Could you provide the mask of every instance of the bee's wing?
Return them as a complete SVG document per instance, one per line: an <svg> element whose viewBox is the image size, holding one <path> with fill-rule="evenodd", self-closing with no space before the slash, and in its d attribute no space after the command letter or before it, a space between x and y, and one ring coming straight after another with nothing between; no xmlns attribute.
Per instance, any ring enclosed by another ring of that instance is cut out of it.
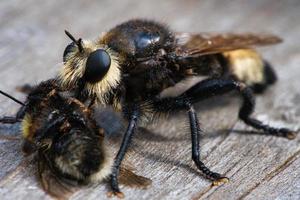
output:
<svg viewBox="0 0 300 200"><path fill-rule="evenodd" d="M119 180L120 184L122 184L129 187L144 189L148 188L152 183L152 180L148 178L141 176L138 175L133 172L132 169L124 168L126 167L121 167L120 169Z"/></svg>
<svg viewBox="0 0 300 200"><path fill-rule="evenodd" d="M180 56L198 56L219 53L226 51L234 50L239 49L252 48L258 46L263 46L276 44L282 42L282 39L274 35L268 34L254 34L250 33L240 34L231 33L223 34L197 33L199 34L187 33L176 33L175 38L177 45L176 53Z"/></svg>
<svg viewBox="0 0 300 200"><path fill-rule="evenodd" d="M53 173L43 159L39 158L38 163L38 175L40 179L41 183L42 186L45 192L50 195L56 199L63 200L69 199L69 197L79 189L79 188L74 185L69 184L61 180L57 175Z"/></svg>

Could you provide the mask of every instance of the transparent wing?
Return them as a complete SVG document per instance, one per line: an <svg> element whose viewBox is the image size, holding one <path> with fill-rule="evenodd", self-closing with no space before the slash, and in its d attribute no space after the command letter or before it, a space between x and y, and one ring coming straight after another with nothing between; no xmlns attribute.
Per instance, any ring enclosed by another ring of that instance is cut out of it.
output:
<svg viewBox="0 0 300 200"><path fill-rule="evenodd" d="M232 50L250 48L261 46L273 45L282 42L282 39L277 36L269 34L251 34L253 33L238 34L232 33L220 34L198 33L199 34L185 33L176 33L175 36L178 48L176 50L177 55L186 56L198 56L219 53Z"/></svg>

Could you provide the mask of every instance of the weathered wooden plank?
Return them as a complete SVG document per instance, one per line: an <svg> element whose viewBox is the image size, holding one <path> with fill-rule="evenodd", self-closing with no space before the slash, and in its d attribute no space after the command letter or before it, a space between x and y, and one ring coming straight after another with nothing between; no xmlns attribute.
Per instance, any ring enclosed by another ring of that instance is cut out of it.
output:
<svg viewBox="0 0 300 200"><path fill-rule="evenodd" d="M285 41L282 45L275 46L269 49L263 49L265 57L271 60L279 74L279 83L257 99L257 109L256 116L275 125L283 125L299 130L300 112L300 72L299 68L300 58L300 48L298 44L300 29L298 25L300 3L298 0L276 1L268 0L256 1L210 1L132 1L128 0L116 2L106 0L101 2L92 0L84 1L32 1L11 0L0 2L0 88L24 100L24 95L15 92L14 87L22 83L37 83L55 75L59 69L64 48L69 42L62 30L67 29L76 35L86 38L95 38L101 32L125 20L137 17L143 17L160 20L169 24L176 31L207 31L268 32L275 33L283 37ZM233 94L196 104L197 110L204 132L201 142L201 154L205 163L214 170L224 173L231 179L230 183L212 189L209 182L198 173L190 158L190 139L185 112L159 121L155 124L139 130L126 161L134 165L137 173L153 179L153 186L146 190L138 190L124 187L123 191L128 199L240 199L298 199L300 195L299 168L299 137L294 141L257 134L245 134L244 130L252 130L237 120L238 102ZM20 141L11 138L18 135L18 126L0 125L0 199L22 199L27 198L40 199L49 198L41 189L35 178L36 170L35 165L28 159L23 158L20 148ZM105 199L107 188L105 183L78 191L71 199ZM19 106L1 96L0 101L0 114L10 115L16 112ZM111 141L114 152L120 142Z"/></svg>

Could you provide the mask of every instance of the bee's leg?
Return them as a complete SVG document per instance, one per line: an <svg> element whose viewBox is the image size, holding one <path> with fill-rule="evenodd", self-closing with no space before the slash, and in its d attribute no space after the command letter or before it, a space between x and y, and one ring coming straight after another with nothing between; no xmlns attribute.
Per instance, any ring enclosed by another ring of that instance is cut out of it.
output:
<svg viewBox="0 0 300 200"><path fill-rule="evenodd" d="M190 125L192 142L192 158L198 169L209 179L214 180L213 185L219 185L219 184L228 182L228 178L221 175L219 173L213 172L207 167L204 164L200 159L199 139L199 137L201 129L200 129L197 115L192 105L188 103L187 105L189 110L188 111Z"/></svg>
<svg viewBox="0 0 300 200"><path fill-rule="evenodd" d="M20 120L19 120L15 117L5 116L0 118L0 123L12 124L22 121Z"/></svg>
<svg viewBox="0 0 300 200"><path fill-rule="evenodd" d="M261 130L272 135L283 137L290 139L294 139L296 135L294 134L296 133L286 128L275 128L268 125L264 124L260 121L254 118L250 117L254 110L255 106L255 99L252 90L244 84L233 80L212 79L208 79L200 82L185 92L181 98L184 96L189 99L190 99L192 103L202 100L211 96L220 95L229 92L233 90L237 90L241 95L243 99L243 103L240 109L239 114L239 118L245 122L248 125Z"/></svg>
<svg viewBox="0 0 300 200"><path fill-rule="evenodd" d="M118 180L119 169L122 161L129 146L133 135L137 125L138 116L139 114L137 110L135 110L130 114L129 119L129 123L126 131L122 141L121 146L115 158L113 167L110 181L112 192L108 194L110 195L108 196L115 195L119 197L119 198L123 198L124 196L124 194L120 191L119 187Z"/></svg>
<svg viewBox="0 0 300 200"><path fill-rule="evenodd" d="M18 111L15 117L13 117L5 116L0 118L0 123L9 123L11 124L16 123L21 121L25 114L25 111L27 106L26 104L22 102L5 92L1 90L0 89L0 94L5 96L12 100L21 105L21 107Z"/></svg>
<svg viewBox="0 0 300 200"><path fill-rule="evenodd" d="M0 123L15 124L13 123L21 122L25 114L25 110L26 106L22 106L17 113L16 116L6 116L0 117Z"/></svg>

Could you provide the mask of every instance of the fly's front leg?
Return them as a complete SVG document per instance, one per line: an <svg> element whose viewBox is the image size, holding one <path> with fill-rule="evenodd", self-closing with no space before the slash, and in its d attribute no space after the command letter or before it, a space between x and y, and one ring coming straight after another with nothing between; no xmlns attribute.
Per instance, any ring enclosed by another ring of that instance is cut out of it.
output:
<svg viewBox="0 0 300 200"><path fill-rule="evenodd" d="M112 169L112 173L110 178L110 183L112 191L112 192L109 193L109 196L111 196L115 195L120 198L124 198L124 194L120 191L118 180L118 176L121 163L129 146L133 135L137 126L138 117L139 113L137 110L133 110L129 117L129 123L125 134L123 138L121 146L116 157L115 158L114 164Z"/></svg>

